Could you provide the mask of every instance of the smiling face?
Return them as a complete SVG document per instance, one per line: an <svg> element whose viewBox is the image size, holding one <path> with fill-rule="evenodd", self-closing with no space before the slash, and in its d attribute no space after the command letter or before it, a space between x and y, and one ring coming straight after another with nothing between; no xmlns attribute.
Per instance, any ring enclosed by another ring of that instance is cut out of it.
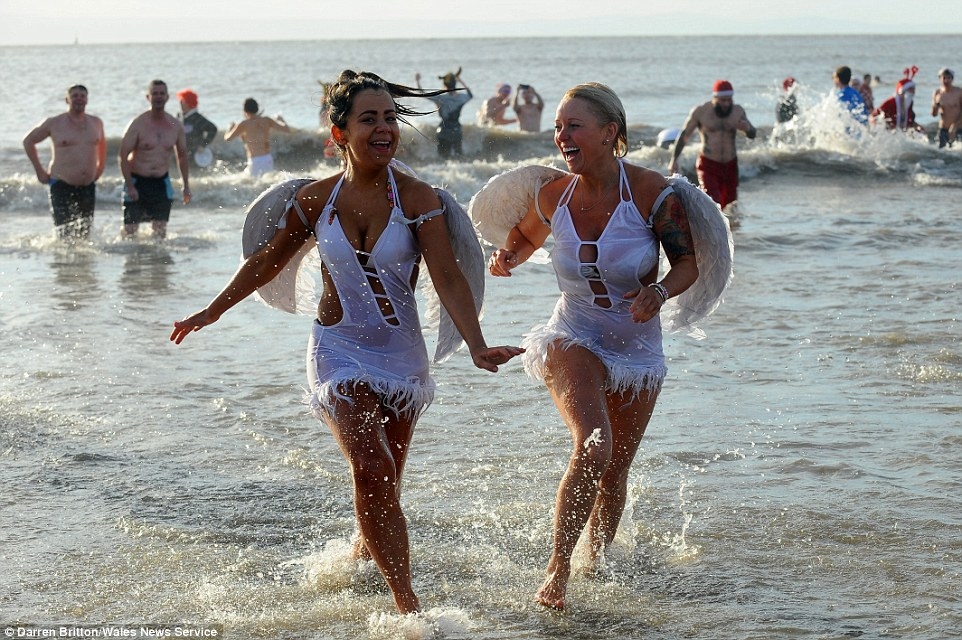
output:
<svg viewBox="0 0 962 640"><path fill-rule="evenodd" d="M386 165L393 157L397 148L399 137L399 124L394 100L388 92L381 90L365 89L356 94L346 120L345 128L341 129L335 125L332 129L336 142L345 146L349 158L354 162L367 160Z"/></svg>
<svg viewBox="0 0 962 640"><path fill-rule="evenodd" d="M559 105L556 115L554 141L563 155L570 171L576 173L581 173L594 162L612 153L612 142L617 132L617 127L612 123L603 126L597 114L593 111L589 102L581 98L565 98ZM608 145L603 143L608 139Z"/></svg>
<svg viewBox="0 0 962 640"><path fill-rule="evenodd" d="M69 107L69 111L74 114L78 115L85 112L85 108L88 100L88 94L87 90L81 87L72 87L66 97L65 100Z"/></svg>

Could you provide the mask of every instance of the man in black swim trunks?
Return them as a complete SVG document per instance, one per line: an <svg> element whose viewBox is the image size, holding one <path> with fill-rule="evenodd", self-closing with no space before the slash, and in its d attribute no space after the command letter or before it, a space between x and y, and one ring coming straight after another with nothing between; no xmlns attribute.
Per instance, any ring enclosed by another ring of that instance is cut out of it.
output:
<svg viewBox="0 0 962 640"><path fill-rule="evenodd" d="M183 204L188 204L191 199L188 174L188 158L184 126L164 110L169 97L166 83L160 80L153 80L146 97L151 106L149 110L136 117L127 127L120 146L120 168L125 182L123 237L136 236L140 222L151 221L155 237L162 239L166 236L166 229L175 193L168 172L171 154L175 155L183 185Z"/></svg>
<svg viewBox="0 0 962 640"><path fill-rule="evenodd" d="M50 201L54 224L59 238L89 238L94 216L96 183L104 171L106 158L106 143L103 124L100 118L85 113L89 91L80 84L68 88L66 95L68 110L64 113L48 118L28 133L23 140L24 149L34 168L39 182L50 186ZM52 141L49 167L44 167L39 158L37 144L48 138Z"/></svg>

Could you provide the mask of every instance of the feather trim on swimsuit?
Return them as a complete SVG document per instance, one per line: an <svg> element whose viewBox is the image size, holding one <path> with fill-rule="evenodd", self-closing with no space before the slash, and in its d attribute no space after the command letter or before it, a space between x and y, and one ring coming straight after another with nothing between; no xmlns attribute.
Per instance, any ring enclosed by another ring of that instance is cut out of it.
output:
<svg viewBox="0 0 962 640"><path fill-rule="evenodd" d="M379 397L384 408L399 416L403 415L417 419L433 401L435 389L433 382L427 385L420 382L400 382L386 379L372 374L345 371L320 384L307 396L306 401L315 417L322 420L326 413L331 413L336 403L342 401L352 405L354 399L341 391L345 387L353 389L360 384L367 385L375 395Z"/></svg>
<svg viewBox="0 0 962 640"><path fill-rule="evenodd" d="M667 367L663 365L632 366L612 361L597 350L590 340L580 339L564 331L550 328L546 325L540 325L524 336L521 344L526 350L521 358L527 375L533 379L543 381L545 377L545 361L550 347L567 349L575 344L589 350L600 359L606 370L606 391L614 393L630 392L636 395L646 392L659 392L667 373Z"/></svg>

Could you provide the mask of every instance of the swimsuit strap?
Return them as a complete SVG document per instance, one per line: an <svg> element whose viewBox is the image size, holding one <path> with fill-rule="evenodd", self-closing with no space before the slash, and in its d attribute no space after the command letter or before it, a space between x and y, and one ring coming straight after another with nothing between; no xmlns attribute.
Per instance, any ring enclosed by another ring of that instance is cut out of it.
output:
<svg viewBox="0 0 962 640"><path fill-rule="evenodd" d="M311 225L310 224L297 199L297 194L296 191L288 203L286 209L288 211L293 207L299 218L306 228L311 229ZM278 228L282 228L279 224Z"/></svg>
<svg viewBox="0 0 962 640"><path fill-rule="evenodd" d="M566 187L559 199L557 208L567 206L573 196L574 190L579 178L579 177L576 173L573 178Z"/></svg>
<svg viewBox="0 0 962 640"><path fill-rule="evenodd" d="M547 182L542 183L539 179L535 187L534 194L534 202L535 210L542 223L550 229L551 227L551 223L541 211L539 201L539 194L541 189Z"/></svg>
<svg viewBox="0 0 962 640"><path fill-rule="evenodd" d="M669 185L663 189L657 197L653 204L649 218L649 227L651 222L651 218L657 211L663 203L666 198L674 192L673 186Z"/></svg>
<svg viewBox="0 0 962 640"><path fill-rule="evenodd" d="M422 224L428 220L437 216L445 212L442 206L442 208L435 209L425 213L413 219L409 219L405 217L402 218L405 224L414 225L416 231Z"/></svg>

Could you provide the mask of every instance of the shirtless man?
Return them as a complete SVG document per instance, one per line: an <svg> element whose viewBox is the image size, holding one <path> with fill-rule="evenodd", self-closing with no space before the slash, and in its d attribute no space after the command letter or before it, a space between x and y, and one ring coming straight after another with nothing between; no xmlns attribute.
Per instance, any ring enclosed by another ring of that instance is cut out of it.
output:
<svg viewBox="0 0 962 640"><path fill-rule="evenodd" d="M953 86L954 72L950 69L944 68L939 71L942 86L934 91L932 103L932 116L939 116L939 147L952 146L959 134L959 126L962 122L962 88Z"/></svg>
<svg viewBox="0 0 962 640"><path fill-rule="evenodd" d="M686 143L697 127L701 136L702 144L696 165L700 186L723 209L737 199L738 172L735 135L738 130L743 131L749 139L755 139L757 130L749 121L743 108L733 103L733 87L727 80L719 80L714 83L712 100L693 108L675 144L669 166L669 174L678 173L678 159Z"/></svg>
<svg viewBox="0 0 962 640"><path fill-rule="evenodd" d="M106 142L102 120L85 112L89 92L83 85L74 85L67 90L65 100L69 109L64 113L48 118L28 133L22 141L26 154L33 165L39 182L50 186L50 204L57 235L61 238L88 238L92 225L95 205L96 183L104 171L106 158ZM52 152L49 167L45 168L40 161L36 145L50 137Z"/></svg>
<svg viewBox="0 0 962 640"><path fill-rule="evenodd" d="M283 132L289 133L291 129L279 114L274 118L260 115L258 103L252 98L247 98L243 106L245 120L239 123L231 123L225 133L225 140L229 142L239 136L243 142L248 159L247 169L250 175L255 177L273 170L273 159L270 146L270 133L273 128Z"/></svg>
<svg viewBox="0 0 962 640"><path fill-rule="evenodd" d="M544 106L543 100L536 90L530 85L524 84L519 84L513 102L513 108L518 117L519 128L521 131L537 133L541 131L541 119ZM519 96L524 101L519 103Z"/></svg>
<svg viewBox="0 0 962 640"><path fill-rule="evenodd" d="M150 85L146 96L151 108L131 121L124 133L119 152L120 168L125 183L123 237L136 236L140 222L151 221L154 236L163 240L165 236L174 194L168 171L172 151L175 156L183 185L182 201L186 206L191 200L188 172L188 160L185 131L181 123L164 109L169 97L167 85L161 80L153 80Z"/></svg>
<svg viewBox="0 0 962 640"><path fill-rule="evenodd" d="M495 95L486 100L479 115L481 124L491 126L500 126L515 123L517 120L513 118L509 118L505 116L506 111L511 104L510 100L510 96L512 89L509 84L503 83L497 86Z"/></svg>

